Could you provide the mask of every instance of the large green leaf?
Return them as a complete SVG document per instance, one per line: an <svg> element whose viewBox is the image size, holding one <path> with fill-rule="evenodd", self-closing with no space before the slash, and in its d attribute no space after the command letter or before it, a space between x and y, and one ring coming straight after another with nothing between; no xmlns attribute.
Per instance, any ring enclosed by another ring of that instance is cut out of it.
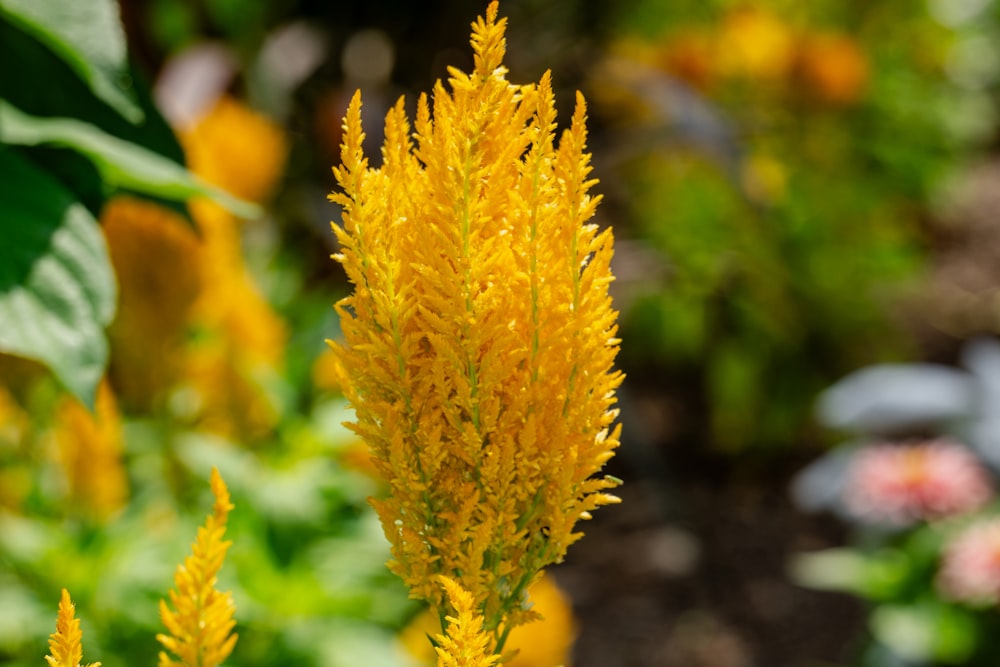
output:
<svg viewBox="0 0 1000 667"><path fill-rule="evenodd" d="M208 196L238 215L253 217L258 213L258 208L200 180L180 165L140 146L108 134L93 125L70 118L42 118L27 115L0 99L0 143L29 146L50 145L72 148L87 156L95 165L108 185L175 200L183 200L198 196Z"/></svg>
<svg viewBox="0 0 1000 667"><path fill-rule="evenodd" d="M97 221L66 189L46 174L8 149L0 148L0 173L4 174L5 194L0 199L0 351L38 360L47 365L67 388L88 405L93 406L96 389L107 365L108 349L104 329L113 318L116 301L116 286L107 251Z"/></svg>
<svg viewBox="0 0 1000 667"><path fill-rule="evenodd" d="M95 94L71 67L35 36L6 22L0 13L0 63L18 63L18 67L0 67L0 98L29 115L48 117L70 116L95 125L110 134L143 146L175 161L183 163L183 151L172 131L155 106L147 79L143 73L132 68L129 73L132 81L131 91L144 114L143 122L131 123Z"/></svg>
<svg viewBox="0 0 1000 667"><path fill-rule="evenodd" d="M144 147L180 164L185 164L184 153L175 135L156 107L146 77L134 68L130 69L133 94L144 115L142 122L132 123L93 93L76 71L35 36L8 23L0 13L0 63L18 63L19 67L0 67L0 98L28 115L44 117L57 117L69 115L78 120L90 123L109 134ZM21 148L21 155L56 177L97 216L100 211L107 192L95 167L89 159L70 149L45 146ZM185 202L179 202L136 192L176 211L190 221L190 215ZM67 100L72 100L72 106L67 107Z"/></svg>
<svg viewBox="0 0 1000 667"><path fill-rule="evenodd" d="M132 96L125 35L121 24L117 3L112 0L88 0L84 2L68 2L64 0L0 0L0 16L34 35L73 68L95 94L132 122L143 120L143 112Z"/></svg>

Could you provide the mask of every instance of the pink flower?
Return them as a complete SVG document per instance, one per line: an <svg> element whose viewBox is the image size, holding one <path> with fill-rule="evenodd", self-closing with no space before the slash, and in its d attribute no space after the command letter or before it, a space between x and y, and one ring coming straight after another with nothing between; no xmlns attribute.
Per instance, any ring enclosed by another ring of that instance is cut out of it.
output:
<svg viewBox="0 0 1000 667"><path fill-rule="evenodd" d="M942 566L937 577L937 586L942 595L950 599L978 604L1000 602L1000 519L992 519L972 525L959 535L945 547Z"/></svg>
<svg viewBox="0 0 1000 667"><path fill-rule="evenodd" d="M845 504L853 513L866 520L885 523L903 524L918 520L932 520L965 513L979 508L991 499L993 492L987 473L969 449L956 442L941 439L913 445L878 444L857 453L850 467L844 493Z"/></svg>

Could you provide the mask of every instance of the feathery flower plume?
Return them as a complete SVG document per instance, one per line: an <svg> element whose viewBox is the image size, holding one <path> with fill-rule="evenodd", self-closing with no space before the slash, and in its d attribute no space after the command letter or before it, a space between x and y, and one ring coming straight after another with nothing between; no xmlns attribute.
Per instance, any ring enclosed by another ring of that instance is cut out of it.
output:
<svg viewBox="0 0 1000 667"><path fill-rule="evenodd" d="M455 615L446 617L448 624L447 633L436 635L437 667L490 667L500 661L500 656L493 653L493 637L483 629L483 620L479 613L472 595L453 580L441 575L439 580L445 591L450 604L455 611Z"/></svg>
<svg viewBox="0 0 1000 667"><path fill-rule="evenodd" d="M242 222L213 201L201 198L189 202L202 239L197 259L203 283L191 312L190 324L199 332L198 341L189 346L185 367L185 389L191 394L200 426L219 435L244 442L257 442L272 432L278 420L279 411L272 395L267 390L268 380L282 370L288 334L285 324L269 303L246 264L241 244ZM237 100L224 96L191 127L184 128L179 135L192 171L207 182L250 201L262 203L268 200L284 168L288 144L279 127Z"/></svg>
<svg viewBox="0 0 1000 667"><path fill-rule="evenodd" d="M879 444L858 453L849 471L845 489L845 502L848 508L862 518L896 524L903 524L918 520L931 520L973 511L989 501L993 494L987 473L970 450L957 442L941 439L912 445Z"/></svg>
<svg viewBox="0 0 1000 667"><path fill-rule="evenodd" d="M49 644L50 655L45 657L50 667L80 667L80 662L82 658L82 633L79 619L75 618L75 608L67 590L63 588L58 609L56 631L50 635ZM101 662L88 664L87 667L100 667Z"/></svg>
<svg viewBox="0 0 1000 667"><path fill-rule="evenodd" d="M129 196L119 195L107 202L101 213L101 227L107 243L119 286L119 307L109 331L112 355L111 367L112 379L123 405L131 409L149 412L177 382L183 371L183 350L193 305L204 287L201 264L202 249L197 235L177 213L159 204Z"/></svg>
<svg viewBox="0 0 1000 667"><path fill-rule="evenodd" d="M448 606L437 575L449 576L473 597L501 651L507 631L538 616L528 609L525 592L544 566L562 560L569 545L582 536L573 526L599 506L619 501L606 492L620 481L598 474L619 443L615 391L623 376L612 368L620 341L610 297L612 234L589 222L601 197L588 194L593 184L586 142L586 105L579 92L570 126L556 142L556 113L549 72L535 85L514 85L505 79L505 22L495 1L472 26L473 73L450 68L450 93L439 80L431 100L421 94L412 131L401 99L386 116L381 168L370 168L363 151L360 92L354 96L345 115L341 165L334 170L342 192L330 196L343 207L343 228L333 227L342 251L333 257L342 264L355 291L337 303L344 341L331 344L337 359L339 381L357 416L351 427L368 443L376 467L389 485L388 498L373 501L392 547L391 569L409 585L412 596L429 601L441 617Z"/></svg>
<svg viewBox="0 0 1000 667"><path fill-rule="evenodd" d="M1000 520L994 519L973 524L945 546L942 564L936 583L942 594L949 599L977 604L1000 604Z"/></svg>
<svg viewBox="0 0 1000 667"><path fill-rule="evenodd" d="M126 503L129 493L127 476L123 463L122 421L110 383L105 379L99 385L96 398L96 411L92 413L73 397L66 396L57 408L53 436L68 482L70 501L97 519L106 520Z"/></svg>
<svg viewBox="0 0 1000 667"><path fill-rule="evenodd" d="M175 575L176 590L168 592L173 611L164 600L160 602L161 619L170 634L157 634L157 640L178 659L172 660L164 650L159 653L159 667L217 667L229 656L237 640L237 635L232 633L235 623L233 616L235 608L230 592L222 593L216 590L217 576L231 542L223 540L228 514L232 507L228 490L217 470L213 468L211 475L211 486L215 499L213 515L209 515L204 526L199 528L192 552L177 569Z"/></svg>

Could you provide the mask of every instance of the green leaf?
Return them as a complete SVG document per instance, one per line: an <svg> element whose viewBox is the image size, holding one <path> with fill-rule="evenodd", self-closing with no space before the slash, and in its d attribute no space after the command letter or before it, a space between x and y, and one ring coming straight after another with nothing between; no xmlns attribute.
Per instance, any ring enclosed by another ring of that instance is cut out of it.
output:
<svg viewBox="0 0 1000 667"><path fill-rule="evenodd" d="M930 663L965 664L975 648L978 639L976 622L969 613L957 607L947 605L935 600L924 601L902 605L885 605L877 607L871 615L870 626L873 636L902 658L919 663Z"/></svg>
<svg viewBox="0 0 1000 667"><path fill-rule="evenodd" d="M0 63L9 62L23 64L18 67L0 67L0 98L30 116L55 117L71 114L74 119L95 125L108 134L139 145L180 164L185 164L184 153L174 133L156 107L146 77L134 68L129 70L133 85L131 91L144 115L142 123L131 123L105 102L99 99L71 67L34 36L4 21L0 14ZM96 168L90 160L71 149L42 146L22 148L21 155L56 177L95 214L99 214L108 193ZM186 203L135 192L175 211L193 225ZM71 110L67 111L66 100L73 100Z"/></svg>
<svg viewBox="0 0 1000 667"><path fill-rule="evenodd" d="M67 2L63 0L1 0L0 14L10 22L35 35L73 68L95 94L133 123L143 120L143 112L130 94L131 82L127 59L127 46L117 4L112 0L89 0L85 2Z"/></svg>
<svg viewBox="0 0 1000 667"><path fill-rule="evenodd" d="M4 173L5 193L0 202L0 351L37 360L47 365L70 391L91 407L108 359L108 345L103 331L113 318L116 302L116 286L106 247L96 219L59 183L9 150L0 149L0 173Z"/></svg>
<svg viewBox="0 0 1000 667"><path fill-rule="evenodd" d="M97 97L71 67L34 36L7 23L0 18L0 62L20 63L20 67L0 67L0 97L23 112L34 116L49 117L70 115L77 119L97 126L109 134L145 147L179 163L184 161L183 151L174 134L156 107L146 77L140 72L131 68L129 74L133 82L132 92L144 115L142 123L130 123L105 102ZM72 107L67 107L66 100L72 100Z"/></svg>
<svg viewBox="0 0 1000 667"><path fill-rule="evenodd" d="M870 600L888 600L899 595L911 571L911 564L905 553L887 548L871 555L848 548L833 548L811 553L799 554L790 561L789 572L791 579L801 585L815 589L848 592Z"/></svg>
<svg viewBox="0 0 1000 667"><path fill-rule="evenodd" d="M175 200L184 200L196 196L208 196L234 213L246 217L254 217L259 212L258 208L200 180L182 166L140 146L113 136L90 124L70 118L42 118L27 115L0 99L0 143L31 146L50 145L73 148L88 157L99 170L104 181L112 186Z"/></svg>
<svg viewBox="0 0 1000 667"><path fill-rule="evenodd" d="M71 149L49 146L21 147L8 146L8 148L56 180L64 187L95 216L99 218L108 192L96 167L88 158Z"/></svg>

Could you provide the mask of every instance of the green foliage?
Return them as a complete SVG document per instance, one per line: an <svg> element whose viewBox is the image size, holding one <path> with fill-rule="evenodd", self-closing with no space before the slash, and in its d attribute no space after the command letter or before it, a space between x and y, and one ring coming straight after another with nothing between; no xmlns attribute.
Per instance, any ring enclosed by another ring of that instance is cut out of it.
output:
<svg viewBox="0 0 1000 667"><path fill-rule="evenodd" d="M116 289L105 246L96 222L88 210L51 176L10 150L0 148L0 167L9 191L0 202L0 235L7 241L0 246L0 321L7 323L0 331L0 350L41 361L51 368L74 394L93 405L94 392L107 364L108 349L103 330L114 314Z"/></svg>
<svg viewBox="0 0 1000 667"><path fill-rule="evenodd" d="M6 665L35 665L53 623L52 598L62 586L71 590L84 626L86 651L108 667L134 664L139 655L152 662L156 647L154 635L162 630L156 604L171 584L174 566L183 558L211 500L203 482L213 464L228 480L235 508L229 518L228 537L234 541L221 574L220 590L232 590L237 608L239 640L234 659L245 665L296 664L305 665L408 664L393 635L416 610L403 585L383 566L390 553L380 526L364 500L375 491L374 481L335 462L340 452L354 443L354 436L338 425L347 417L342 401L330 398L318 404L314 417L291 424L268 452L252 452L221 439L149 420L127 420L124 431L130 447L128 473L134 496L128 506L104 525L65 507L60 499L58 464L37 460L31 471L33 505L30 517L0 511L0 601L16 606L0 613L0 657Z"/></svg>
<svg viewBox="0 0 1000 667"><path fill-rule="evenodd" d="M112 0L98 0L84 4L64 3L57 0L6 0L0 11L11 23L34 35L76 71L94 94L131 122L140 122L145 114L128 90L131 84L128 66L125 35L119 20L117 3Z"/></svg>
<svg viewBox="0 0 1000 667"><path fill-rule="evenodd" d="M969 665L990 664L997 646L996 635L1000 625L994 609L969 607L942 599L934 585L943 543L957 532L955 526L926 525L873 545L848 548L837 548L799 556L793 561L790 572L793 579L803 585L818 589L847 592L869 601L868 645L858 662L866 667L877 667L901 658L922 664ZM886 650L895 658L885 656Z"/></svg>
<svg viewBox="0 0 1000 667"><path fill-rule="evenodd" d="M4 273L0 291L0 307L9 324L0 335L0 352L28 357L45 363L68 390L91 406L108 358L104 330L113 316L116 293L114 279L96 219L105 198L116 190L128 190L157 198L181 201L197 195L209 196L243 215L252 215L256 209L198 181L182 165L179 147L130 67L116 3L106 0L82 4L17 0L0 5L0 61L19 64L0 70L0 155L4 176L16 191L3 205Z"/></svg>
<svg viewBox="0 0 1000 667"><path fill-rule="evenodd" d="M922 4L859 5L847 12L843 2L790 3L778 0L660 3L637 0L620 13L620 35L607 73L597 67L592 82L595 113L604 113L637 148L619 149L633 234L664 257L664 281L645 281L635 307L624 311L625 364L641 367L651 359L694 380L710 413L702 430L713 446L728 451L781 449L808 437L808 411L814 395L838 376L864 364L906 357L916 345L892 314L920 276L929 245L925 224L949 176L987 143L996 127L996 113L984 92L953 73L955 45L984 29L982 22L947 26L930 18ZM980 78L995 85L1000 74L995 68Z"/></svg>

